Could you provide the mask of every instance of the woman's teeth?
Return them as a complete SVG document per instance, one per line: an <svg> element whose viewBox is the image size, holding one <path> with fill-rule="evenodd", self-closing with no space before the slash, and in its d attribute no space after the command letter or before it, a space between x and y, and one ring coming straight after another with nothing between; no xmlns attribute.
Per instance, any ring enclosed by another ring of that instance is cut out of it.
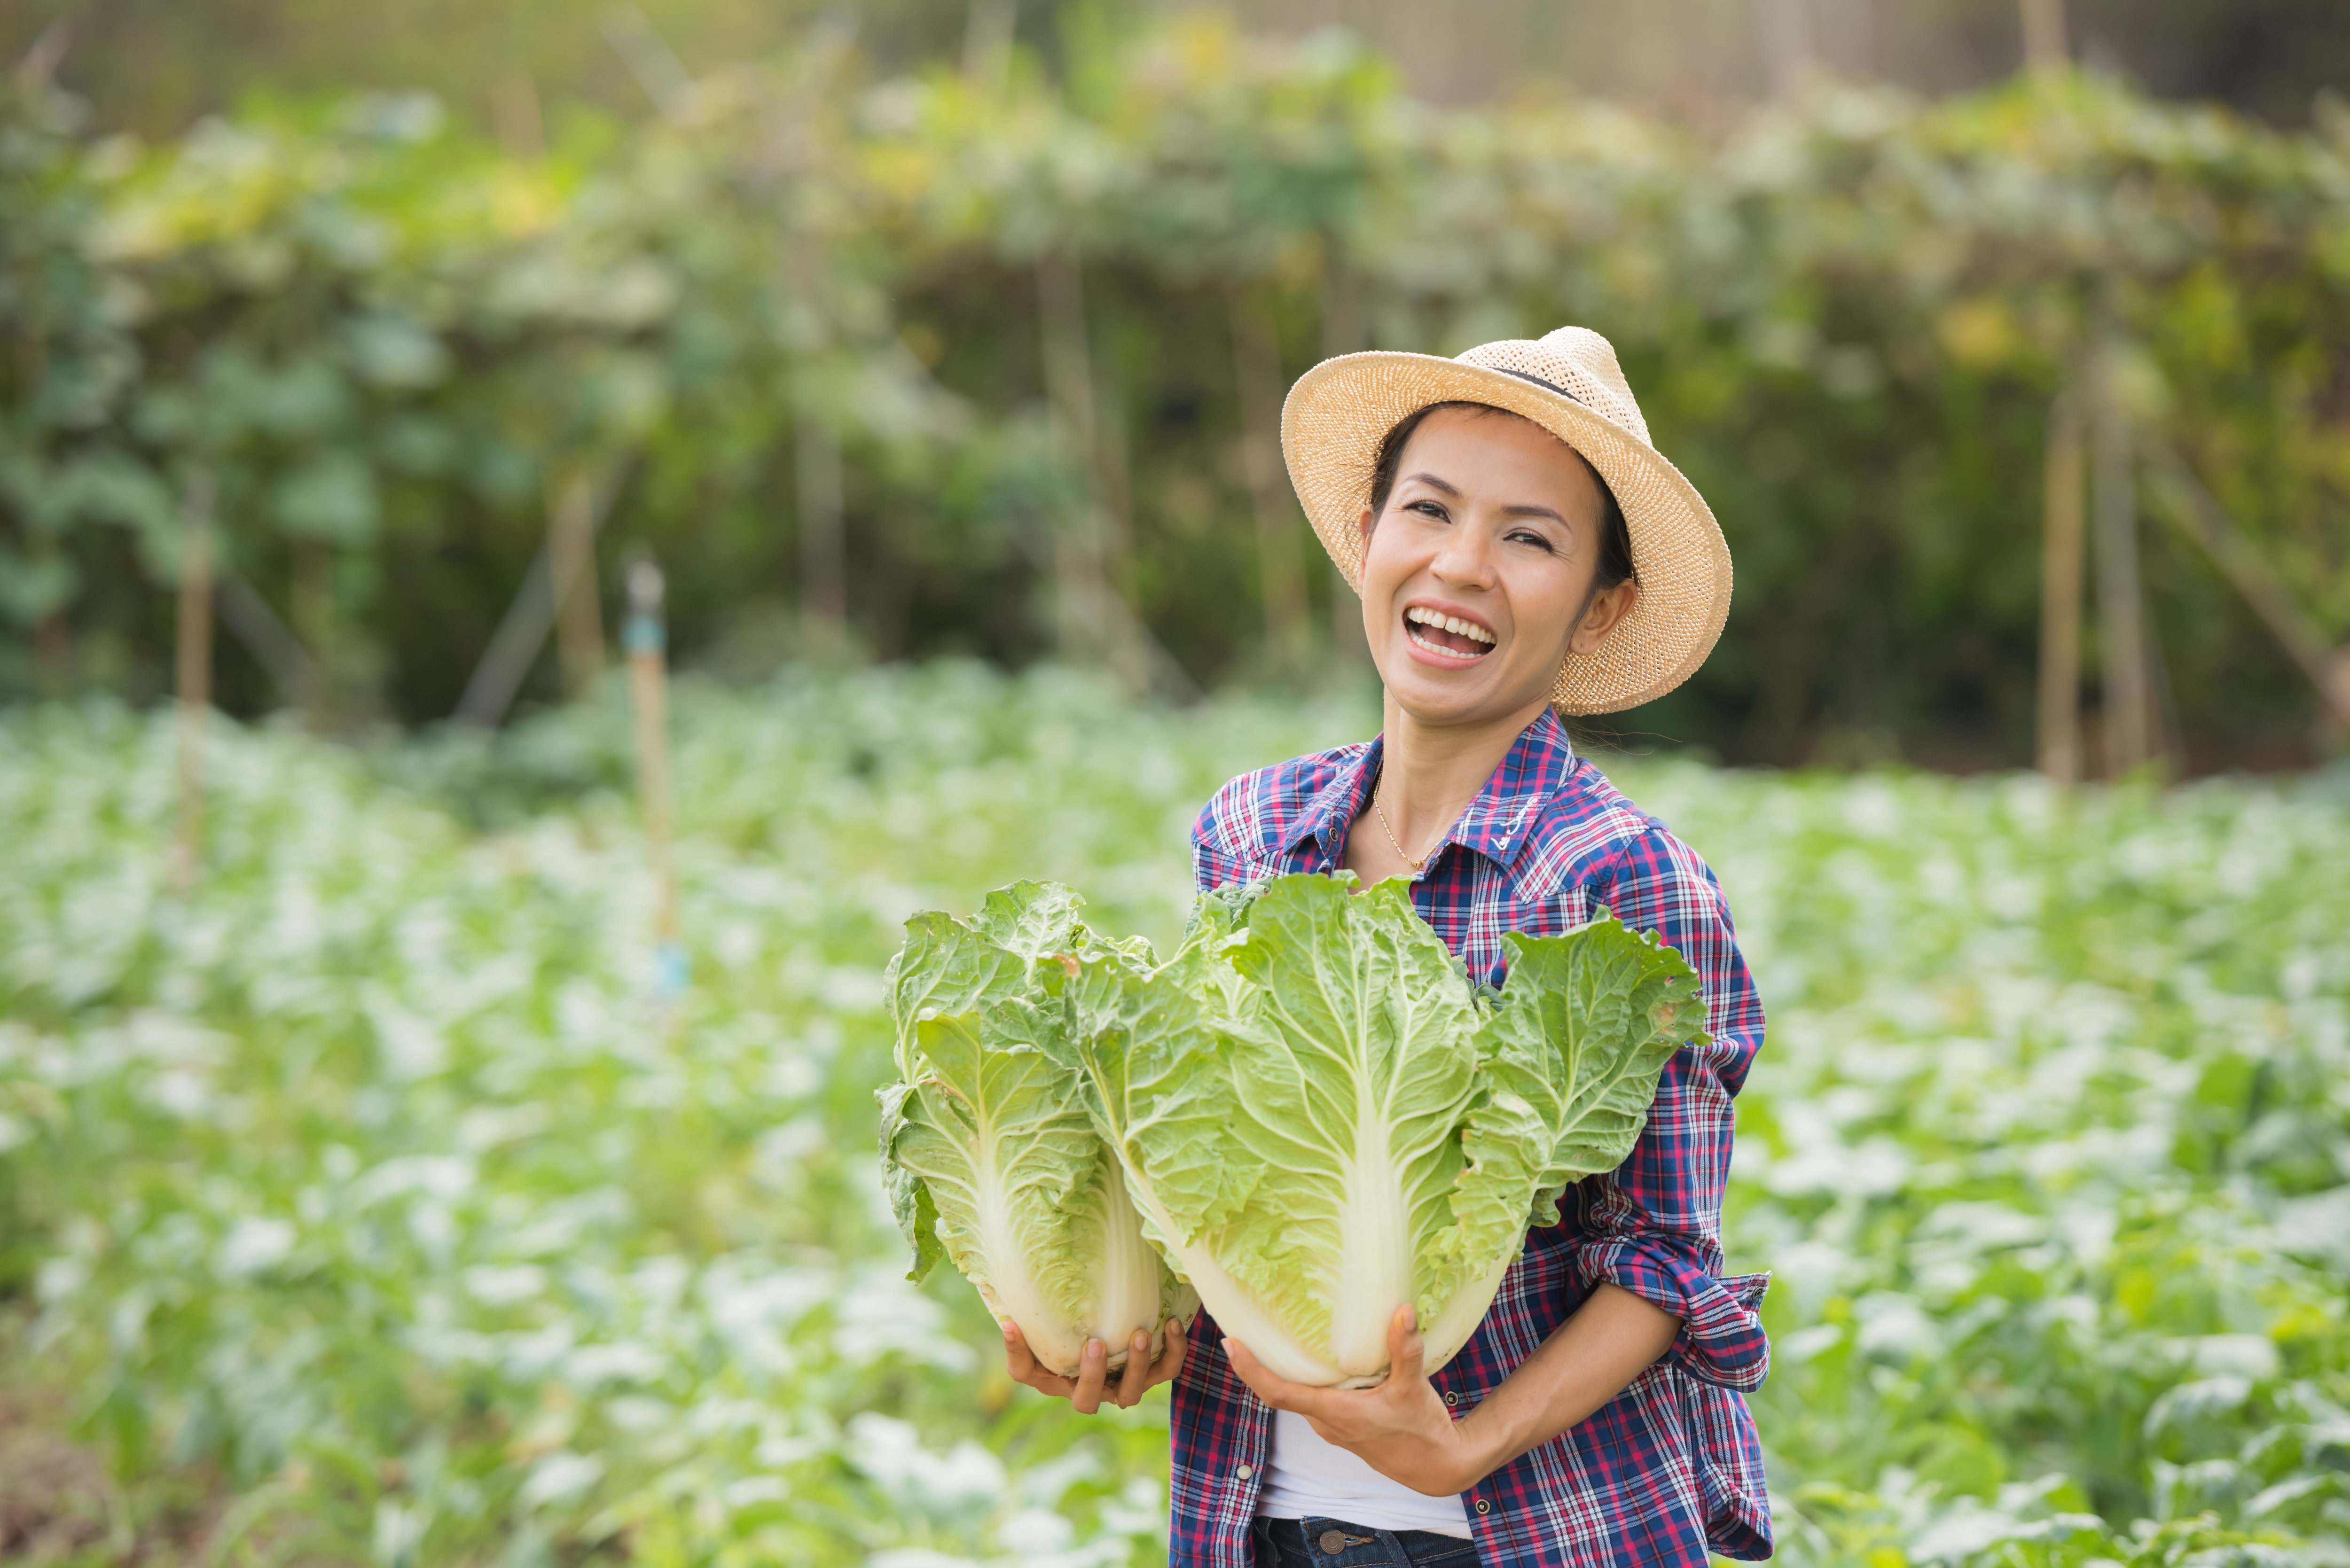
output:
<svg viewBox="0 0 2350 1568"><path fill-rule="evenodd" d="M1420 607L1413 607L1406 611L1407 634L1416 646L1450 659L1470 661L1485 656L1495 641L1492 632L1477 623L1451 617Z"/></svg>

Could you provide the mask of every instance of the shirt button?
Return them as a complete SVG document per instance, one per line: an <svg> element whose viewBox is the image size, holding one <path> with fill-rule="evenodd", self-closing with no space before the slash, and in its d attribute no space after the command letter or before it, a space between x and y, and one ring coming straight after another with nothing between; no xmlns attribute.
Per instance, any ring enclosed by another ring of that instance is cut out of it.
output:
<svg viewBox="0 0 2350 1568"><path fill-rule="evenodd" d="M1490 1502L1482 1498L1476 1500L1475 1505L1477 1512L1481 1515L1487 1514L1490 1511Z"/></svg>
<svg viewBox="0 0 2350 1568"><path fill-rule="evenodd" d="M1457 1406L1457 1395L1452 1392L1446 1392L1443 1396L1444 1402L1449 1407Z"/></svg>
<svg viewBox="0 0 2350 1568"><path fill-rule="evenodd" d="M1250 1480L1254 1473L1252 1465L1243 1463L1237 1466L1235 1473L1238 1479L1243 1481Z"/></svg>

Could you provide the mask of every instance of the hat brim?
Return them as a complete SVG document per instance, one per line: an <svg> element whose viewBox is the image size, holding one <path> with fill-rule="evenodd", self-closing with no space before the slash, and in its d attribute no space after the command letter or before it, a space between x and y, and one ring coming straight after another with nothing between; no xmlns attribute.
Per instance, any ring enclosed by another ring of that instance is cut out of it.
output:
<svg viewBox="0 0 2350 1568"><path fill-rule="evenodd" d="M1646 441L1564 393L1509 373L1439 357L1398 351L1367 351L1326 359L1298 379L1284 403L1282 426L1284 457L1301 504L1325 548L1358 594L1362 552L1359 519L1367 505L1378 449L1389 431L1415 411L1443 401L1478 402L1518 414L1559 437L1585 458L1611 488L1626 517L1638 592L1634 607L1591 654L1567 654L1554 680L1553 705L1568 715L1613 712L1651 701L1680 685L1710 654L1725 624L1731 594L1731 559L1715 517L1693 485Z"/></svg>

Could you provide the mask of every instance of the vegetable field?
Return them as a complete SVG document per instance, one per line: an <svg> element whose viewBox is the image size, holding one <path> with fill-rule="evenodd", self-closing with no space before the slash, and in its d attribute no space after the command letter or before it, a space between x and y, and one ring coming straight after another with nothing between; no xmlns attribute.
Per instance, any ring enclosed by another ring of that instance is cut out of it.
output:
<svg viewBox="0 0 2350 1568"><path fill-rule="evenodd" d="M1365 702L1138 707L1088 679L945 666L793 675L763 691L684 688L677 739L686 988L657 988L652 891L628 787L626 715L612 700L540 718L502 739L335 747L284 728L213 732L203 877L185 898L167 882L173 806L169 724L117 708L24 710L0 721L0 1455L71 1439L88 1483L2 1489L0 1552L47 1562L752 1564L1128 1564L1160 1552L1165 1404L1080 1419L1007 1384L976 1295L947 1269L917 1288L879 1183L872 1091L891 1075L880 973L906 917L1026 876L1071 883L1100 929L1171 940L1190 902L1185 833L1200 801L1230 774L1369 731ZM1610 773L1721 871L1773 1022L1741 1112L1731 1264L1771 1268L1774 1372L1758 1400L1785 1561L1814 1565L2350 1563L2350 777L2058 795L2033 779L1754 774L1611 761Z"/></svg>

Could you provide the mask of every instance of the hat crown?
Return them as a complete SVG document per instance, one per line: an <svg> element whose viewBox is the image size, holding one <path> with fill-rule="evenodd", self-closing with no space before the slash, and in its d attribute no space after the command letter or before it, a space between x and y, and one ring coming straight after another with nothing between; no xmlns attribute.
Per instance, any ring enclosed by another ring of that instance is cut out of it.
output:
<svg viewBox="0 0 2350 1568"><path fill-rule="evenodd" d="M1587 327L1569 326L1555 330L1539 340L1510 339L1481 345L1458 356L1458 362L1526 378L1558 390L1626 430L1644 443L1650 440L1647 425L1607 338Z"/></svg>

